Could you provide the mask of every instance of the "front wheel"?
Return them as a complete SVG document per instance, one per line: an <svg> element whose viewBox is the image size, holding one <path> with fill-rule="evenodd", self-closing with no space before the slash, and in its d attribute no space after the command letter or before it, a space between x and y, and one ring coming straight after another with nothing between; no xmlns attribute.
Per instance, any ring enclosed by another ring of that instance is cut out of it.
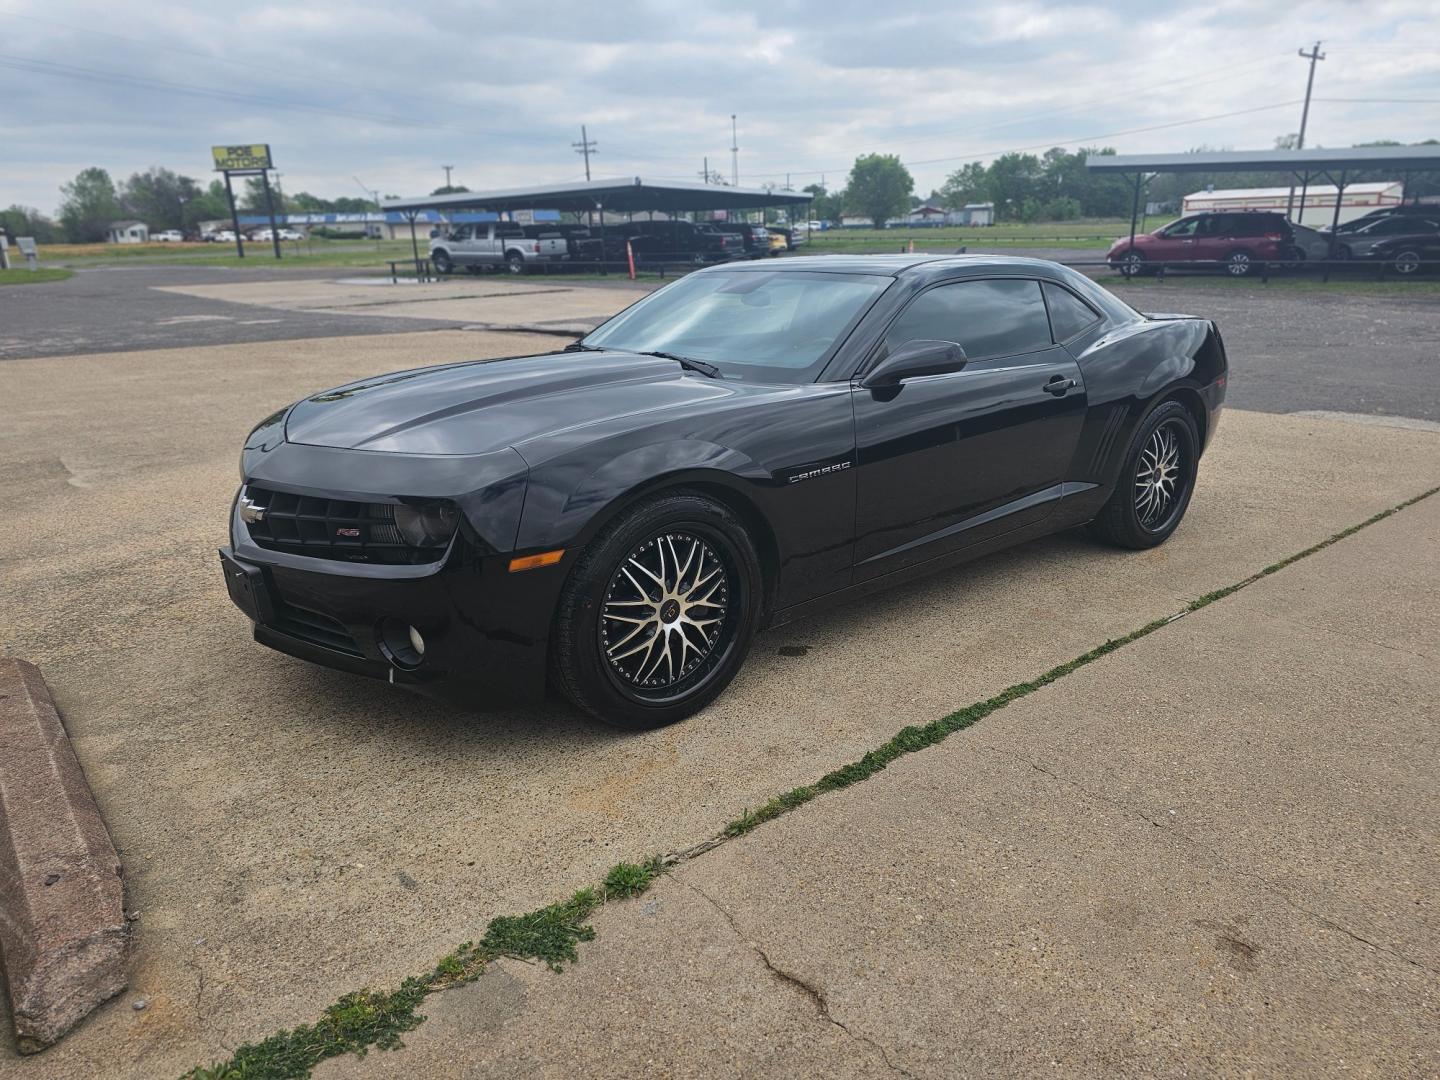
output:
<svg viewBox="0 0 1440 1080"><path fill-rule="evenodd" d="M552 682L576 707L605 723L634 730L664 726L693 714L719 696L742 664L758 621L762 577L755 547L742 521L726 506L699 494L676 492L645 501L624 512L590 543L572 569L557 606L551 652Z"/></svg>
<svg viewBox="0 0 1440 1080"><path fill-rule="evenodd" d="M1144 272L1146 260L1144 255L1137 251L1130 250L1120 257L1115 264L1120 273L1127 278L1135 278Z"/></svg>
<svg viewBox="0 0 1440 1080"><path fill-rule="evenodd" d="M1164 542L1178 526L1188 507L1197 471L1199 451L1198 427L1190 411L1181 403L1170 399L1157 406L1140 425L1127 451L1115 489L1090 528L1095 536L1117 545L1134 549L1150 548Z"/></svg>
<svg viewBox="0 0 1440 1080"><path fill-rule="evenodd" d="M1255 267L1254 261L1249 253L1244 251L1236 251L1227 256L1225 263L1226 272L1233 277L1241 277L1248 276Z"/></svg>
<svg viewBox="0 0 1440 1080"><path fill-rule="evenodd" d="M432 254L432 263L436 272L442 276L451 274L454 269L454 264L450 255L445 250L438 250Z"/></svg>
<svg viewBox="0 0 1440 1080"><path fill-rule="evenodd" d="M1406 249L1397 254L1393 259L1392 266L1397 273L1404 275L1410 275L1415 273L1420 269L1422 262L1419 252L1411 249Z"/></svg>

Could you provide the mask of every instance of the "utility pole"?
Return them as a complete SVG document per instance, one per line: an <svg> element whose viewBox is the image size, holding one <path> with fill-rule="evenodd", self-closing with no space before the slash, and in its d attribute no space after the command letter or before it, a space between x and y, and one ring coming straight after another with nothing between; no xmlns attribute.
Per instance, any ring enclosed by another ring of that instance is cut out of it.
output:
<svg viewBox="0 0 1440 1080"><path fill-rule="evenodd" d="M1316 64L1320 60L1325 59L1325 54L1320 52L1321 41L1317 40L1309 53L1300 48L1297 55L1310 61L1301 122L1297 140L1296 150L1304 149L1307 124ZM1305 197L1305 190L1308 186L1308 172L1302 190L1299 214L1303 216ZM1287 218L1289 217L1295 191L1292 185L1287 203ZM1337 191L1337 203L1340 196Z"/></svg>
<svg viewBox="0 0 1440 1080"><path fill-rule="evenodd" d="M736 124L736 115L732 113L732 145L731 149L732 157L732 186L738 187L738 140L736 136L737 129Z"/></svg>
<svg viewBox="0 0 1440 1080"><path fill-rule="evenodd" d="M591 180L590 155L598 152L596 148L597 144L588 138L586 126L582 124L582 138L580 142L571 144L575 151L583 155L585 166L585 174L587 182Z"/></svg>
<svg viewBox="0 0 1440 1080"><path fill-rule="evenodd" d="M445 186L447 189L451 188L451 174L454 167L453 165L441 165L445 173Z"/></svg>
<svg viewBox="0 0 1440 1080"><path fill-rule="evenodd" d="M705 156L702 160L702 171L700 175L703 183L708 185L710 182L710 172L708 168L708 156Z"/></svg>

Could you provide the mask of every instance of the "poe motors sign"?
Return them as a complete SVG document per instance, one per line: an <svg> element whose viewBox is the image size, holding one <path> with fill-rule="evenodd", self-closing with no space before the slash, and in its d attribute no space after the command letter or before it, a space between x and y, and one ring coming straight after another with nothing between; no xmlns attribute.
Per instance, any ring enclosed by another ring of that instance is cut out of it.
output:
<svg viewBox="0 0 1440 1080"><path fill-rule="evenodd" d="M244 259L244 240L235 203L232 176L258 176L261 181L270 223L270 234L276 260L281 259L281 250L268 173L273 166L269 144L212 145L213 169L224 174L238 257Z"/></svg>
<svg viewBox="0 0 1440 1080"><path fill-rule="evenodd" d="M212 146L212 154L214 161L214 170L229 172L233 171L266 170L273 168L269 144L250 144L248 145L234 145Z"/></svg>

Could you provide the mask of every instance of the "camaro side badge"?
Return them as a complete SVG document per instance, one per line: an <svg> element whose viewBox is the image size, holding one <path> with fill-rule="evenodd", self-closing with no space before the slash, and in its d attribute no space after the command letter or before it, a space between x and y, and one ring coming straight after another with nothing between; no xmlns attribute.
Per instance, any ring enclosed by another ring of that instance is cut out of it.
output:
<svg viewBox="0 0 1440 1080"><path fill-rule="evenodd" d="M794 483L827 474L849 469L852 464L851 460L821 467L809 468L803 468L788 477L787 483Z"/></svg>
<svg viewBox="0 0 1440 1080"><path fill-rule="evenodd" d="M262 522L265 518L267 508L259 505L247 496L242 496L239 502L240 517L247 523L255 523Z"/></svg>

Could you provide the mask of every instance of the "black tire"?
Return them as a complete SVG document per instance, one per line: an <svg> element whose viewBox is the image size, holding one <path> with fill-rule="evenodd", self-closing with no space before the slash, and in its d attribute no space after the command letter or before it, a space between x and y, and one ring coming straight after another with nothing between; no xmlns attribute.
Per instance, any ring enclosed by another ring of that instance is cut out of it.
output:
<svg viewBox="0 0 1440 1080"><path fill-rule="evenodd" d="M1392 260L1392 267L1397 274L1410 275L1418 272L1422 264L1421 254L1415 249L1406 248L1395 255Z"/></svg>
<svg viewBox="0 0 1440 1080"><path fill-rule="evenodd" d="M1333 257L1335 261L1349 261L1352 257L1352 251L1348 246L1343 244L1338 246L1335 250Z"/></svg>
<svg viewBox="0 0 1440 1080"><path fill-rule="evenodd" d="M1249 251L1237 250L1227 255L1224 261L1226 273L1233 277L1246 277L1258 266Z"/></svg>
<svg viewBox="0 0 1440 1080"><path fill-rule="evenodd" d="M1126 452L1114 491L1090 526L1091 534L1114 545L1132 549L1152 548L1167 540L1183 519L1193 492L1200 447L1196 423L1189 409L1178 401L1168 400L1157 405L1139 426ZM1175 439L1178 461L1173 475L1173 485L1168 503L1156 510L1143 490L1154 472L1150 465L1157 433Z"/></svg>
<svg viewBox="0 0 1440 1080"><path fill-rule="evenodd" d="M1140 252L1132 249L1127 251L1117 259L1115 265L1117 270L1126 278L1134 278L1146 273L1146 257Z"/></svg>
<svg viewBox="0 0 1440 1080"><path fill-rule="evenodd" d="M449 253L442 249L434 252L431 257L431 261L436 273L443 276L451 274L454 269L454 263Z"/></svg>
<svg viewBox="0 0 1440 1080"><path fill-rule="evenodd" d="M726 506L698 493L678 491L655 496L622 512L584 550L571 571L558 601L551 643L551 683L580 710L607 724L628 729L654 729L688 717L719 697L744 661L758 622L762 592L762 574L755 547L742 521ZM653 571L665 580L667 566L677 579L662 593ZM689 619L711 620L715 637L704 627ZM680 650L677 672L672 645ZM610 637L629 634L608 645ZM652 591L643 594L637 581Z"/></svg>
<svg viewBox="0 0 1440 1080"><path fill-rule="evenodd" d="M511 251L506 257L506 265L509 273L515 275L519 275L524 273L526 268L523 255L518 252Z"/></svg>

